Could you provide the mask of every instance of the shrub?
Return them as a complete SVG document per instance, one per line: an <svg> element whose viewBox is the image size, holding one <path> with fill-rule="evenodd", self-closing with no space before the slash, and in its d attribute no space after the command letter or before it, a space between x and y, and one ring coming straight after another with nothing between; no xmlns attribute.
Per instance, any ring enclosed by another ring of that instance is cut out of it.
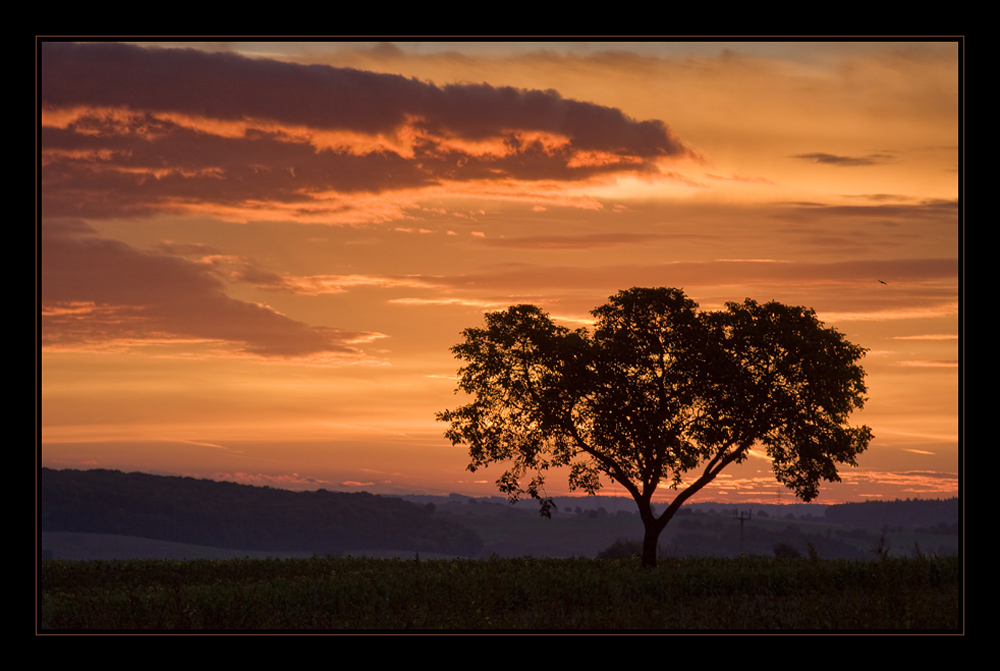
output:
<svg viewBox="0 0 1000 671"><path fill-rule="evenodd" d="M614 543L597 554L597 559L611 560L618 559L628 559L642 556L642 541L638 540L619 538Z"/></svg>
<svg viewBox="0 0 1000 671"><path fill-rule="evenodd" d="M778 541L780 542L775 543L773 550L776 558L800 558L801 556L800 552L794 547L788 543Z"/></svg>

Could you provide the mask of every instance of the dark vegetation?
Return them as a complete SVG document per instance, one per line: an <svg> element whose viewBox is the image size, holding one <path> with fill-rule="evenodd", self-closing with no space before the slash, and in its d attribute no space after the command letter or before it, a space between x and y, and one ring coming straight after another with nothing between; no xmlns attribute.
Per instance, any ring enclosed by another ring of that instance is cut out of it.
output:
<svg viewBox="0 0 1000 671"><path fill-rule="evenodd" d="M931 630L955 631L960 625L960 563L956 554L958 501L904 501L836 506L757 506L744 530L742 557L737 509L718 504L689 504L661 540L659 564L652 570L640 566L642 522L611 497L556 499L559 510L546 520L531 506L511 506L504 498L416 497L416 502L366 495L292 492L198 480L106 471L42 470L42 528L110 544L114 533L157 536L218 546L224 537L250 555L250 547L284 548L233 559L78 561L41 561L38 621L40 631L179 629L204 630L318 629L322 630L635 629ZM404 559L317 555L340 548L374 554L378 546L403 550ZM287 558L289 548L307 548L313 557ZM455 547L481 559L429 558L461 554ZM374 535L364 528L372 523L383 527ZM277 526L283 533L265 538Z"/></svg>
<svg viewBox="0 0 1000 671"><path fill-rule="evenodd" d="M851 561L759 558L721 559L666 559L653 569L640 567L639 560L552 559L422 560L315 557L311 559L199 561L43 562L41 572L40 630L175 629L248 630L269 629L356 630L517 629L548 630L876 630L959 631L960 624L958 558L892 558Z"/></svg>
<svg viewBox="0 0 1000 671"><path fill-rule="evenodd" d="M524 495L539 501L542 516L550 516L554 504L543 488L547 470L564 466L571 489L593 494L608 480L620 485L633 498L643 525L642 564L655 567L660 536L681 507L731 464L744 462L754 447L768 454L775 478L805 502L816 498L821 481L839 482L838 468L855 465L873 437L869 427L848 425L849 415L866 403L865 371L858 363L867 350L849 342L841 333L822 324L812 309L747 299L713 312L701 311L679 288L633 288L619 292L593 311L595 327L569 331L533 305L519 305L485 315L485 328L468 328L452 351L460 361L458 390L472 398L469 404L437 413L438 419L449 424L445 437L469 450L471 472L498 463L508 468L495 483L513 502ZM665 484L678 492L668 506L654 511L654 497Z"/></svg>
<svg viewBox="0 0 1000 671"><path fill-rule="evenodd" d="M595 557L618 541L641 542L644 528L629 499L602 496L557 498L551 518L541 518L528 501L512 506L504 497L475 498L453 495L446 497L415 496L406 501L391 497L330 492L296 492L214 481L100 470L80 471L41 470L43 547L55 558L202 558L331 555L343 554L410 557L501 556ZM882 542L891 556L957 555L959 544L959 500L910 500L834 505L741 505L696 503L685 506L659 540L660 557L736 557L742 554L774 557L776 545L783 544L804 558L814 551L822 559L872 559L872 549ZM752 519L743 525L742 538L738 515L752 513Z"/></svg>
<svg viewBox="0 0 1000 671"><path fill-rule="evenodd" d="M658 557L737 557L741 554L774 557L776 545L791 547L796 556L860 560L873 558L872 548L884 540L891 556L956 555L959 547L958 499L940 500L901 500L884 502L877 507L865 504L817 505L744 505L737 508L727 504L697 503L686 506L660 537ZM581 556L594 557L615 548L611 558L631 556L621 553L623 546L633 550L642 545L643 526L636 512L627 512L628 499L605 497L555 498L558 509L550 519L538 517L537 510L526 503L512 506L498 496L490 500L453 497L454 501L437 503L437 513L476 530L484 542L483 557L494 553L508 558L526 555L561 557ZM752 512L742 531L737 517ZM831 522L830 517L852 519L851 525ZM897 522L902 519L910 520L904 525ZM857 514L852 509L864 505Z"/></svg>

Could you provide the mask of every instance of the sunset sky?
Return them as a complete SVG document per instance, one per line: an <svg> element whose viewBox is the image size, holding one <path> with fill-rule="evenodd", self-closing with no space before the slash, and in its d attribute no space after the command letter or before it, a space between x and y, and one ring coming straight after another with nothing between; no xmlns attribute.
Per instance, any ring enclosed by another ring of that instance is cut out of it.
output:
<svg viewBox="0 0 1000 671"><path fill-rule="evenodd" d="M287 488L493 496L501 469L469 473L467 452L446 440L434 413L468 401L454 392L459 363L450 352L465 328L483 325L483 313L519 303L535 303L565 327L587 326L593 309L619 290L635 286L679 287L705 311L748 298L813 307L822 321L865 348L869 402L851 421L870 426L876 438L839 485L822 485L817 503L957 495L959 470L960 42L941 42L309 43L77 43L42 40L39 51L40 464L52 468L106 468L218 479ZM755 458L729 470L695 500L795 502L775 481L766 459ZM547 476L548 495L568 493L563 474Z"/></svg>

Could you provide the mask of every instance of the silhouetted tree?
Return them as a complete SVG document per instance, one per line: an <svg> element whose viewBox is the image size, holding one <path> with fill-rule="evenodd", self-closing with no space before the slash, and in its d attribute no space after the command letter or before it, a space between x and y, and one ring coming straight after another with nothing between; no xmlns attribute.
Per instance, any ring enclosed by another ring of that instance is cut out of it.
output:
<svg viewBox="0 0 1000 671"><path fill-rule="evenodd" d="M597 319L593 331L561 328L536 306L520 305L486 315L486 327L464 330L464 341L451 349L465 364L459 371L459 389L472 396L471 404L438 413L437 419L451 424L445 435L454 443L468 446L471 472L495 462L509 465L496 484L513 501L526 494L540 501L542 514L549 516L553 500L544 494L544 472L551 467L568 467L569 488L595 494L604 476L624 486L636 502L644 525L643 565L655 566L658 536L683 503L717 477L726 466L744 461L755 446L771 458L775 477L807 502L817 495L819 480L838 481L837 464L854 465L872 437L869 427L848 427L847 416L865 403L864 371L857 363L866 351L820 323L811 309L747 300L716 312L696 312L697 305L676 288L635 288L620 292L592 312ZM662 484L679 491L669 506L657 517L650 499Z"/></svg>

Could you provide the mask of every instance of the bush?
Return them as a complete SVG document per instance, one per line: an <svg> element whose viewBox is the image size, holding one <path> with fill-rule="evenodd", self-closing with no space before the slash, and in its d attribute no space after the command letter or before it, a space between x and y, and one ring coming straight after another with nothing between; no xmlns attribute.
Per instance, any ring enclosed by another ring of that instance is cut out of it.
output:
<svg viewBox="0 0 1000 671"><path fill-rule="evenodd" d="M597 554L597 559L611 560L618 559L628 559L642 556L642 541L629 539L619 538L611 545Z"/></svg>
<svg viewBox="0 0 1000 671"><path fill-rule="evenodd" d="M778 541L780 542L775 543L773 550L776 558L800 558L801 556L800 552L794 547L788 543Z"/></svg>

